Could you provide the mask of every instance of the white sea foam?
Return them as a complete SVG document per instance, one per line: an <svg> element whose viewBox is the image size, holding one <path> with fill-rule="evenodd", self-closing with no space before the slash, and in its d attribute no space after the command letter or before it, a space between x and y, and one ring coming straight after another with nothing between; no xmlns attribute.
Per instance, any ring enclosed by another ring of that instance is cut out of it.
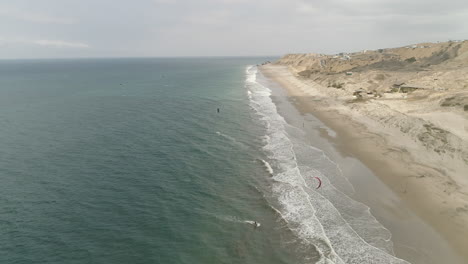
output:
<svg viewBox="0 0 468 264"><path fill-rule="evenodd" d="M273 169L270 164L266 161L262 159L261 160L267 172L271 175L275 174L274 173Z"/></svg>
<svg viewBox="0 0 468 264"><path fill-rule="evenodd" d="M248 89L247 94L250 100L252 99L252 95L251 90L250 92Z"/></svg>
<svg viewBox="0 0 468 264"><path fill-rule="evenodd" d="M390 239L391 235L371 214L367 206L348 197L342 190L352 190L352 186L342 179L342 175L338 165L328 158L323 151L309 146L288 134L290 127L278 113L275 105L270 98L271 90L257 82L257 67L249 66L246 71L246 87L250 93L250 104L265 126L267 132L264 149L270 160L274 161L274 167L272 192L279 205L276 209L284 219L290 229L305 243L314 245L321 257L318 263L360 263L408 263L393 256L393 246ZM316 191L316 181L313 176L321 177L322 187ZM339 189L334 187L337 182L342 185Z"/></svg>

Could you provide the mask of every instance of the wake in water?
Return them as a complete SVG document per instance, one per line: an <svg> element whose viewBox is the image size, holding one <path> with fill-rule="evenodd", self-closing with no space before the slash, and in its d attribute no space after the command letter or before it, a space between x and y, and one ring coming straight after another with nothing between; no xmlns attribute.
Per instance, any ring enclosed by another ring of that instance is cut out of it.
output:
<svg viewBox="0 0 468 264"><path fill-rule="evenodd" d="M257 82L257 67L249 66L246 71L246 86L251 108L254 109L265 126L267 132L264 149L269 159L274 161L274 170L267 161L263 161L264 166L273 177L272 195L279 206L275 208L287 223L289 228L305 243L313 245L320 254L320 258L317 263L355 264L368 263L408 263L397 258L393 255L393 246L390 232L381 225L371 214L368 207L348 197L342 190L347 190L347 194L353 192L352 186L343 178L338 166L326 156L323 151L309 146L304 142L291 137L290 133L295 133L294 128L289 125L278 113L275 105L270 98L271 90ZM316 191L317 181L313 177L319 177L323 183L322 187ZM340 184L339 190L333 184Z"/></svg>
<svg viewBox="0 0 468 264"><path fill-rule="evenodd" d="M261 224L259 223L260 222L247 220L243 222L250 224L255 227L256 227L256 228L261 226Z"/></svg>
<svg viewBox="0 0 468 264"><path fill-rule="evenodd" d="M249 147L243 143L236 140L235 138L225 134L218 131L216 131L216 133L217 135L222 137L226 139L232 143L233 144L244 149L248 149Z"/></svg>
<svg viewBox="0 0 468 264"><path fill-rule="evenodd" d="M248 224L253 226L255 227L259 227L262 225L258 222L253 220L243 220L236 217L230 216L217 216L217 218L222 220L225 221L236 223Z"/></svg>

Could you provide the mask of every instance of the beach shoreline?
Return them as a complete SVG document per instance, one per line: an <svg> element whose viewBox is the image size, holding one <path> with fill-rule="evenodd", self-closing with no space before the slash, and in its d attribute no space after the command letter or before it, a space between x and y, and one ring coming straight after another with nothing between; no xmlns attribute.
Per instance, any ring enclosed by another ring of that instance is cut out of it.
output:
<svg viewBox="0 0 468 264"><path fill-rule="evenodd" d="M464 260L468 260L468 254L464 249L468 248L468 241L464 238L468 237L468 215L465 211L466 199L467 195L464 191L463 183L453 182L456 177L447 177L447 171L439 168L427 161L438 157L431 154L423 153L423 146L418 146L408 137L403 133L381 123L366 119L361 112L344 104L340 101L323 94L318 84L314 83L309 80L305 81L294 75L286 66L272 65L264 65L259 68L264 76L277 83L284 88L289 96L294 99L294 104L301 114L311 114L317 118L336 133L336 136L331 136L326 133L322 133L324 137L334 144L338 150L345 156L355 157L367 167L421 218L438 232ZM414 158L420 154L426 159ZM444 157L448 164L452 164L450 159ZM456 168L463 171L463 166Z"/></svg>

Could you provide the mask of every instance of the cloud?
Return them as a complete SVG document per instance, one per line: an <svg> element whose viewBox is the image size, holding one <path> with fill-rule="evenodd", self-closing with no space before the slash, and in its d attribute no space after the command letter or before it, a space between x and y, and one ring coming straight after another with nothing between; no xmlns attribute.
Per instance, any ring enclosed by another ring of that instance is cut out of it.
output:
<svg viewBox="0 0 468 264"><path fill-rule="evenodd" d="M296 7L296 11L305 15L314 15L318 13L319 11L319 9L318 9L311 4L301 2L299 3L298 3Z"/></svg>
<svg viewBox="0 0 468 264"><path fill-rule="evenodd" d="M468 34L468 0L460 0L308 0L150 0L136 1L114 0L46 0L36 1L26 0L0 1L0 34L9 41L0 39L0 57L23 57L30 56L45 57L82 56L198 56L211 55L251 55L280 54L295 52L314 52L329 53L405 45L411 43L466 38ZM17 36L26 36L23 42L11 42Z"/></svg>
<svg viewBox="0 0 468 264"><path fill-rule="evenodd" d="M48 46L62 48L87 48L91 47L89 45L85 43L75 42L68 42L60 40L36 40L32 43L43 46Z"/></svg>
<svg viewBox="0 0 468 264"><path fill-rule="evenodd" d="M21 37L17 38L8 38L0 37L0 46L11 45L33 45L46 47L65 48L90 48L89 44L78 42L72 42L60 40L47 40L43 39L39 40L34 40L26 38Z"/></svg>
<svg viewBox="0 0 468 264"><path fill-rule="evenodd" d="M37 23L52 24L74 24L75 22L73 19L60 17L56 17L44 14L39 13L35 13L24 11L20 11L18 10L0 6L0 17L7 17L15 19L20 20Z"/></svg>

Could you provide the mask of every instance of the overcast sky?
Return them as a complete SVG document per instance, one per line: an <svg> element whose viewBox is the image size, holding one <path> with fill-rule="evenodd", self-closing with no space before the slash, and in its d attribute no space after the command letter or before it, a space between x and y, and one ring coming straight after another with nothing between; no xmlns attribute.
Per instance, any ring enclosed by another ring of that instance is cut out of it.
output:
<svg viewBox="0 0 468 264"><path fill-rule="evenodd" d="M445 41L451 39L468 39L468 0L258 0L39 0L0 0L0 58L106 57L213 56L280 55L287 53L306 52L332 53L391 47L427 41Z"/></svg>

